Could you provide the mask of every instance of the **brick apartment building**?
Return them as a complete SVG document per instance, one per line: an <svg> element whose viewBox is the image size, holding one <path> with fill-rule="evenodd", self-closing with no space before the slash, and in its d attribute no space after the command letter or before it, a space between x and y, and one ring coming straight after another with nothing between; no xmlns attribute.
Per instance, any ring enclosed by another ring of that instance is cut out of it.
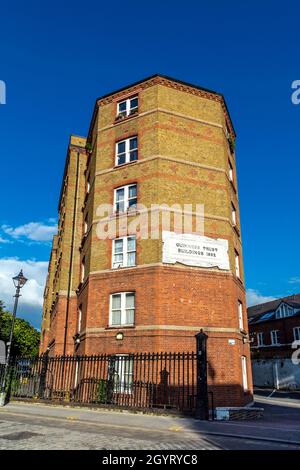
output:
<svg viewBox="0 0 300 470"><path fill-rule="evenodd" d="M97 99L87 138L71 136L68 149L59 203L58 234L54 237L45 292L42 326L41 353L47 350L52 354L127 354L135 352L195 351L195 334L202 328L208 335L208 377L210 386L215 394L216 406L242 406L252 401L252 384L243 270L234 146L235 134L223 95L161 75L156 75ZM117 232L114 239L99 239L99 223L114 222L118 225L125 216L133 223L138 215L137 203L148 208L152 205L192 204L190 213L195 233L196 204L204 204L204 232L195 235L193 247L203 241L205 250L218 251L220 246L226 247L224 265L211 263L208 252L197 251L193 258L180 259L173 249L181 242L190 243L189 236L183 239L177 234L175 219L171 218L171 230L163 233L163 224L159 223L158 238L144 238L130 227L125 235ZM110 213L103 215L99 209L104 203L112 206ZM202 259L206 253L208 262Z"/></svg>
<svg viewBox="0 0 300 470"><path fill-rule="evenodd" d="M283 358L291 358L294 349L292 347L293 341L300 341L300 294L293 295L248 308L248 313L249 331L251 340L251 354L254 359Z"/></svg>

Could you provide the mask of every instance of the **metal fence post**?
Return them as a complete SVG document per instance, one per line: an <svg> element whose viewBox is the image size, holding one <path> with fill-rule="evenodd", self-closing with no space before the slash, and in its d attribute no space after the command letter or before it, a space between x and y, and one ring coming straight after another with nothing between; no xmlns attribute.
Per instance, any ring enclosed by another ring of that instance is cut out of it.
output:
<svg viewBox="0 0 300 470"><path fill-rule="evenodd" d="M207 376L207 336L202 330L196 335L197 369L197 382L196 405L196 413L195 417L202 420L209 420L208 399Z"/></svg>
<svg viewBox="0 0 300 470"><path fill-rule="evenodd" d="M42 367L40 375L39 385L39 389L38 394L39 398L41 399L45 398L46 380L47 373L48 367L48 361L49 357L48 355L48 351L45 352L41 359L42 361Z"/></svg>

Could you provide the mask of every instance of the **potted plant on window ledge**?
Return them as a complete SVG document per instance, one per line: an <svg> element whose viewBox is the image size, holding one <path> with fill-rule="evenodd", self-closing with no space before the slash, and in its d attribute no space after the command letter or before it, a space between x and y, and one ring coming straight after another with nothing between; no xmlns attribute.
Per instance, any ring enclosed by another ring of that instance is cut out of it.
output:
<svg viewBox="0 0 300 470"><path fill-rule="evenodd" d="M235 150L235 142L234 138L230 135L228 138L229 149L230 149L231 154L233 154Z"/></svg>
<svg viewBox="0 0 300 470"><path fill-rule="evenodd" d="M91 142L87 142L86 145L86 150L88 154L89 152L89 155L92 151L92 146Z"/></svg>

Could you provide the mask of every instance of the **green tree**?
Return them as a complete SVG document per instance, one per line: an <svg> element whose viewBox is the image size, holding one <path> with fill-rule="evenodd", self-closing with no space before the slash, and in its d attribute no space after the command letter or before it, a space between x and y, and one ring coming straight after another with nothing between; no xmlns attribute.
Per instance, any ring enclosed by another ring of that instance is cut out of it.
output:
<svg viewBox="0 0 300 470"><path fill-rule="evenodd" d="M33 356L38 354L40 338L40 334L29 322L25 320L20 318L16 318L15 322L11 353L13 355ZM0 340L3 340L5 342L9 341L9 337L12 319L12 314L6 311L4 305L2 301L0 301Z"/></svg>

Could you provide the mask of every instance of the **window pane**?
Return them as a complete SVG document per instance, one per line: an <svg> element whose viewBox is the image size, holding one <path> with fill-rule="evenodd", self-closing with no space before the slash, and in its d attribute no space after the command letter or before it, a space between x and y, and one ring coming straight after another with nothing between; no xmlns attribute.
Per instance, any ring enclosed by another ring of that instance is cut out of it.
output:
<svg viewBox="0 0 300 470"><path fill-rule="evenodd" d="M115 254L120 253L124 252L123 251L123 239L118 239L114 240L114 250Z"/></svg>
<svg viewBox="0 0 300 470"><path fill-rule="evenodd" d="M126 308L134 308L135 302L135 294L133 293L129 293L127 294L126 295Z"/></svg>
<svg viewBox="0 0 300 470"><path fill-rule="evenodd" d="M131 139L130 138L129 145L130 150L136 149L137 147L137 137L135 137Z"/></svg>
<svg viewBox="0 0 300 470"><path fill-rule="evenodd" d="M117 145L117 150L118 154L125 153L125 141L121 141L123 142L119 142Z"/></svg>
<svg viewBox="0 0 300 470"><path fill-rule="evenodd" d="M112 312L112 325L120 325L121 321L121 312L120 310L116 310Z"/></svg>
<svg viewBox="0 0 300 470"><path fill-rule="evenodd" d="M123 265L123 254L118 254L114 256L114 267L124 266Z"/></svg>
<svg viewBox="0 0 300 470"><path fill-rule="evenodd" d="M130 100L130 108L132 109L138 107L138 99L137 97Z"/></svg>
<svg viewBox="0 0 300 470"><path fill-rule="evenodd" d="M119 294L117 295L113 295L112 298L112 309L120 309L121 307L121 295Z"/></svg>
<svg viewBox="0 0 300 470"><path fill-rule="evenodd" d="M117 189L117 201L121 200L119 199L124 199L124 188L120 188L122 189Z"/></svg>
<svg viewBox="0 0 300 470"><path fill-rule="evenodd" d="M133 324L134 322L134 309L130 309L132 310L126 310L126 324Z"/></svg>
<svg viewBox="0 0 300 470"><path fill-rule="evenodd" d="M122 202L117 202L116 206L116 210L119 212L124 212L124 201L120 201Z"/></svg>
<svg viewBox="0 0 300 470"><path fill-rule="evenodd" d="M136 247L136 238L134 237L128 237L127 242L127 250L130 251L135 251Z"/></svg>
<svg viewBox="0 0 300 470"><path fill-rule="evenodd" d="M127 356L126 358L125 356L124 369L124 374L129 375L131 375L133 372L133 360L129 358L129 356Z"/></svg>
<svg viewBox="0 0 300 470"><path fill-rule="evenodd" d="M138 151L136 150L132 150L134 151L130 151L130 161L136 161L138 158Z"/></svg>
<svg viewBox="0 0 300 470"><path fill-rule="evenodd" d="M124 199L124 188L120 189L119 188L116 192L116 200L119 201Z"/></svg>
<svg viewBox="0 0 300 470"><path fill-rule="evenodd" d="M131 252L133 253L128 253L127 258L127 265L130 266L135 266L136 264L136 256L135 252Z"/></svg>
<svg viewBox="0 0 300 470"><path fill-rule="evenodd" d="M137 203L137 199L135 198L131 199L130 199L128 204L129 208L131 208L135 207Z"/></svg>
<svg viewBox="0 0 300 470"><path fill-rule="evenodd" d="M126 101L122 102L118 104L118 109L119 113L122 112L126 112Z"/></svg>
<svg viewBox="0 0 300 470"><path fill-rule="evenodd" d="M118 154L118 159L117 164L119 165L123 165L126 161L126 155L124 154L120 154L119 156Z"/></svg>
<svg viewBox="0 0 300 470"><path fill-rule="evenodd" d="M129 198L134 197L137 195L137 186L135 185L133 185L129 187Z"/></svg>

